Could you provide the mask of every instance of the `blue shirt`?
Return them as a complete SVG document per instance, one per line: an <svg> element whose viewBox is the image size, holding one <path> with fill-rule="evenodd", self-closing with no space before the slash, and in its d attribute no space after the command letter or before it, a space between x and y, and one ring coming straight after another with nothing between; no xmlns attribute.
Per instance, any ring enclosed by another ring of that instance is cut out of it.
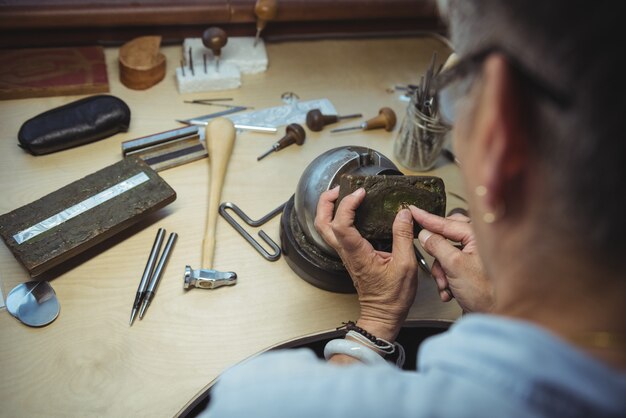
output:
<svg viewBox="0 0 626 418"><path fill-rule="evenodd" d="M269 352L242 363L225 372L213 389L211 402L202 416L223 418L236 417L458 417L626 417L626 373L614 370L566 343L547 331L530 323L495 316L474 314L463 317L446 332L428 339L420 347L417 372L400 370L394 366L334 365L318 359L312 351L305 349Z"/></svg>

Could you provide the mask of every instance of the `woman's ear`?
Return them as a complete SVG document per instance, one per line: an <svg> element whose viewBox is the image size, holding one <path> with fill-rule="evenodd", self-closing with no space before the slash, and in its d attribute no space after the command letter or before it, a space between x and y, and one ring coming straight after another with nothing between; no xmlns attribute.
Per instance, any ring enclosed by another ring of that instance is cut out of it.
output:
<svg viewBox="0 0 626 418"><path fill-rule="evenodd" d="M489 192L485 197L485 203L492 209L511 204L508 200L522 192L520 188L523 184L524 175L528 157L528 130L523 118L523 96L513 69L507 61L504 55L495 53L486 59L480 84L482 89L477 96L478 105L475 111L473 146L479 157L478 171L479 179Z"/></svg>

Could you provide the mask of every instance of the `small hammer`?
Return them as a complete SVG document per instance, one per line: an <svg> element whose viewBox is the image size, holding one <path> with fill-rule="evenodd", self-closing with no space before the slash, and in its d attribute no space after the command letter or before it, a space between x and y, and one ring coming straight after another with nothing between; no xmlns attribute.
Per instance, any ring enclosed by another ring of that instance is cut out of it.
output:
<svg viewBox="0 0 626 418"><path fill-rule="evenodd" d="M235 272L223 272L212 269L216 239L216 226L222 188L228 164L233 148L236 135L234 125L228 118L216 118L207 124L205 138L209 161L210 185L205 234L203 242L202 264L204 268L193 270L190 266L186 265L184 276L184 288L195 287L212 289L220 286L236 284L237 276Z"/></svg>

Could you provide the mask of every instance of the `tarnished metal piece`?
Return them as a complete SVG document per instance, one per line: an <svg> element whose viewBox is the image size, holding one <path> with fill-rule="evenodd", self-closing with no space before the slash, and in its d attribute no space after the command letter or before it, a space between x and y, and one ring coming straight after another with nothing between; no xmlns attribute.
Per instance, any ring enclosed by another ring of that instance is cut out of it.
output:
<svg viewBox="0 0 626 418"><path fill-rule="evenodd" d="M235 272L225 272L209 269L201 269L193 270L188 264L185 268L184 279L184 288L187 289L193 287L208 289L212 289L227 285L229 286L237 283L237 276Z"/></svg>
<svg viewBox="0 0 626 418"><path fill-rule="evenodd" d="M373 176L343 175L340 182L340 192L336 204L340 203L343 198L361 187L366 190L365 198L356 211L354 224L363 237L369 240L377 240L392 241L392 225L397 214L401 209L412 205L439 216L445 216L446 201L445 186L442 178L431 176L393 176L377 175ZM420 229L418 224L414 222L414 231L416 236Z"/></svg>

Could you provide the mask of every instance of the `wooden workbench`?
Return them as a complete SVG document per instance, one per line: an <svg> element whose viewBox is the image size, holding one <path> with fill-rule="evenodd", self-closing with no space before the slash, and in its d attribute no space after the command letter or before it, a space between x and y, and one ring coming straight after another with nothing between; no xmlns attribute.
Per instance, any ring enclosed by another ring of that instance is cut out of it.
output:
<svg viewBox="0 0 626 418"><path fill-rule="evenodd" d="M51 281L61 305L61 313L54 323L42 328L25 327L4 310L0 311L0 416L56 417L79 416L173 416L226 368L278 343L334 328L343 321L358 318L357 296L323 291L298 278L282 258L273 264L264 260L220 217L218 223L215 269L237 271L238 285L214 290L182 289L185 264L199 269L208 191L208 163L205 159L161 172L162 177L177 191L178 199L149 219L80 256L55 274ZM449 52L446 45L435 37L397 39L337 40L280 43L267 45L270 65L266 73L244 77L241 89L225 92L178 95L173 75L182 50L176 47L163 48L168 63L166 79L147 91L131 91L119 83L116 48L105 51L112 94L124 100L132 110L130 132L80 147L36 158L17 147L17 132L25 119L80 97L26 99L0 102L0 214L10 211L121 159L120 142L177 127L176 118L187 118L219 110L200 105L184 104L183 100L222 96L234 97L234 103L261 108L280 105L283 92L293 91L303 100L329 98L340 114L361 113L366 117L375 115L383 105L395 109L401 122L406 105L397 93L387 90L397 84L415 83L426 68L434 49L444 58ZM307 132L308 138L302 147L292 146L257 162L255 158L270 147L280 136L246 132L238 135L223 190L222 201L233 201L252 217L257 219L291 197L305 166L323 151L339 146L358 145L374 148L391 158L397 127L393 132L376 131L336 134ZM153 303L142 320L129 327L128 322L134 296L158 226L180 235ZM420 272L420 288L409 319L456 319L460 313L457 303L441 304L431 278ZM2 242L0 246L0 278L5 296L14 286L30 278ZM444 178L448 190L463 195L458 168L442 159L433 173ZM278 217L262 228L278 242ZM448 208L464 205L459 199L448 195Z"/></svg>

